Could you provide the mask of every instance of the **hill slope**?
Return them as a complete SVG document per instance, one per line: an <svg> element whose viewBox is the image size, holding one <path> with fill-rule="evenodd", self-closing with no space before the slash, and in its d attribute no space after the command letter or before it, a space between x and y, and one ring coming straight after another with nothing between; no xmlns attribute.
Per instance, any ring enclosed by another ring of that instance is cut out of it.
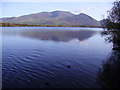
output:
<svg viewBox="0 0 120 90"><path fill-rule="evenodd" d="M25 15L18 17L2 18L1 17L2 21L2 22L11 23L26 24L35 24L50 25L77 25L92 26L100 26L100 23L98 21L87 15L82 13L78 15L72 14L71 12L65 11L55 11L51 12L42 12L34 14Z"/></svg>

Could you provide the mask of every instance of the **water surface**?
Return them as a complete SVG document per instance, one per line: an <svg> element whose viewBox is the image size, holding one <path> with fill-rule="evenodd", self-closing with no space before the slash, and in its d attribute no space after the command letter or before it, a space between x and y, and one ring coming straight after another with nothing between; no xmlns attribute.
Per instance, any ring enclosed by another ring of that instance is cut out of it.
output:
<svg viewBox="0 0 120 90"><path fill-rule="evenodd" d="M3 35L3 67L2 65L3 73L3 88L48 88L52 87L57 88L64 87L73 88L77 87L82 88L94 88L101 87L97 82L97 80L98 74L103 62L109 55L111 51L111 44L106 43L100 33L103 30L99 28L79 28L71 27L73 28L67 27L3 27L3 31L2 29Z"/></svg>

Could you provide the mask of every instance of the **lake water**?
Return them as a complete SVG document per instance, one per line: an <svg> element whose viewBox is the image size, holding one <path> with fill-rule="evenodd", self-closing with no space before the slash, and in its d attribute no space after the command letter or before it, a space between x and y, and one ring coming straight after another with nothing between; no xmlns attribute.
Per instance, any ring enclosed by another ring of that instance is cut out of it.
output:
<svg viewBox="0 0 120 90"><path fill-rule="evenodd" d="M100 34L102 30L101 28L95 28L65 27L3 27L2 32L3 37L2 44L2 54L3 52L2 61L2 76L3 74L2 80L3 88L51 88L49 87L58 88L95 88L102 87L97 81L98 75L103 63L109 55L111 51L112 44L108 44Z"/></svg>

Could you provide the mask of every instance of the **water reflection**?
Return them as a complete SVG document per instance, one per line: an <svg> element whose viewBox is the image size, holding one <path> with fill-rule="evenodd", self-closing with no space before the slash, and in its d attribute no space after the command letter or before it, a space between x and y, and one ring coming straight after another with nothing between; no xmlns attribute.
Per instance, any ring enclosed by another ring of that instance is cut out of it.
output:
<svg viewBox="0 0 120 90"><path fill-rule="evenodd" d="M36 29L32 29L26 30L26 28L20 28L12 27L11 29L9 28L4 28L3 33L3 63L2 68L3 72L2 75L4 76L2 81L3 85L3 88L56 88L96 88L100 87L96 81L97 74L98 70L101 65L102 60L104 60L110 51L110 46L104 42L103 38L98 34L94 35L98 29L96 27L96 31L95 31L83 29L77 30L54 30L50 29L48 30ZM44 42L39 40L50 40L66 42L67 43L57 43L49 41ZM77 41L81 40L81 41L76 44L76 39ZM17 35L18 37L15 36ZM80 45L77 44L79 43ZM86 45L87 47L84 46Z"/></svg>
<svg viewBox="0 0 120 90"><path fill-rule="evenodd" d="M111 55L106 62L104 62L102 69L99 75L99 80L98 80L100 84L104 87L111 88L116 88L120 87L120 77L119 79L120 75L120 51L118 50L113 50L112 54Z"/></svg>
<svg viewBox="0 0 120 90"><path fill-rule="evenodd" d="M108 41L106 42L111 43L112 41L113 45L113 50L119 50L120 52L120 29L113 29L107 30L109 29L104 29L104 32L103 30L101 34L104 36L106 36L105 41Z"/></svg>
<svg viewBox="0 0 120 90"><path fill-rule="evenodd" d="M67 42L73 39L79 39L77 40L82 41L91 37L96 33L96 31L88 30L74 30L76 31L70 30L45 30L39 29L41 30L5 30L3 31L3 35L19 35L23 37L25 37L41 40L47 40L60 41Z"/></svg>

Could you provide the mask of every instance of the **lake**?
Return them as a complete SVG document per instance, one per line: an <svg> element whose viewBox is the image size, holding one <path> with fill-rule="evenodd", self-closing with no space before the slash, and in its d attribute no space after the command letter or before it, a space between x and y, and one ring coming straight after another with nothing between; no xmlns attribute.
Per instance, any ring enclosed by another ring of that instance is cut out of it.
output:
<svg viewBox="0 0 120 90"><path fill-rule="evenodd" d="M2 82L3 88L99 88L103 87L97 82L98 75L103 63L110 54L112 45L113 44L105 42L104 37L101 36L101 31L104 29L98 28L92 28L70 27L3 27L2 32L3 37L2 40L2 73L3 77L2 78Z"/></svg>

